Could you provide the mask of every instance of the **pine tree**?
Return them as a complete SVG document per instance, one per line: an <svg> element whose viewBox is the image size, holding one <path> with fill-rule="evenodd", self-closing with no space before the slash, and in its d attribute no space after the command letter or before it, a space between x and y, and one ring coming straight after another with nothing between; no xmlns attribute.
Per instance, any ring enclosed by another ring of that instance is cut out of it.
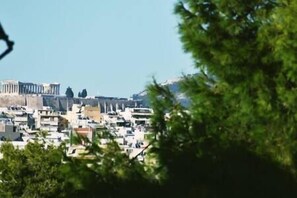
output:
<svg viewBox="0 0 297 198"><path fill-rule="evenodd" d="M85 89L83 89L81 93L81 97L84 98L88 97L87 96L87 90Z"/></svg>
<svg viewBox="0 0 297 198"><path fill-rule="evenodd" d="M72 88L68 87L66 90L65 95L66 93L66 97L71 98L75 97L74 96L74 92L73 94Z"/></svg>
<svg viewBox="0 0 297 198"><path fill-rule="evenodd" d="M180 2L176 5L175 12L180 18L179 31L185 51L191 54L199 73L193 77L185 77L182 88L191 101L191 106L187 109L180 105L168 89L160 86L156 83L149 87L151 98L151 103L154 109L153 126L156 135L154 147L159 157L159 163L172 189L180 189L176 192L181 194L192 192L201 195L228 197L244 197L285 196L295 192L296 182L291 178L295 177L297 116L296 98L297 78L296 44L297 39L296 35L297 27L295 22L297 3L292 1L252 0L248 2L241 0L186 0ZM276 188L268 190L266 185L277 186L274 180L279 180L283 184ZM264 184L259 186L255 182L259 176ZM166 113L170 114L165 120Z"/></svg>

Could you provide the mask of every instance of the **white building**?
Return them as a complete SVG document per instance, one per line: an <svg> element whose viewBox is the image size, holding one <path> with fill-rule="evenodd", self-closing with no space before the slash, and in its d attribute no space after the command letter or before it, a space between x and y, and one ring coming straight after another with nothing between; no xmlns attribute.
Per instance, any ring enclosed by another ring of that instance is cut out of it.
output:
<svg viewBox="0 0 297 198"><path fill-rule="evenodd" d="M12 122L10 118L1 117L0 120L0 140L4 141L5 140L21 140L21 134L18 132L16 132L16 128Z"/></svg>
<svg viewBox="0 0 297 198"><path fill-rule="evenodd" d="M153 110L149 108L125 108L125 110L124 112L120 112L120 115L123 116L124 119L128 121L132 121L130 122L133 123L134 126L139 125L149 125L150 123L150 119L153 113Z"/></svg>
<svg viewBox="0 0 297 198"><path fill-rule="evenodd" d="M50 108L43 107L45 108L37 111L36 128L42 130L40 131L56 132L61 130L61 127L60 127L62 123L61 123L63 118L59 115L61 114L57 112Z"/></svg>
<svg viewBox="0 0 297 198"><path fill-rule="evenodd" d="M79 128L90 127L95 128L100 127L101 116L100 113L100 109L95 107L86 106L78 104L73 104L71 110L66 111L66 115L63 115L64 118L68 120L70 125L74 128L76 128L81 127Z"/></svg>
<svg viewBox="0 0 297 198"><path fill-rule="evenodd" d="M6 108L5 112L11 116L12 116L12 120L14 123L14 125L23 128L27 128L31 129L35 128L35 121L33 117L33 110L27 108L22 106L10 106Z"/></svg>

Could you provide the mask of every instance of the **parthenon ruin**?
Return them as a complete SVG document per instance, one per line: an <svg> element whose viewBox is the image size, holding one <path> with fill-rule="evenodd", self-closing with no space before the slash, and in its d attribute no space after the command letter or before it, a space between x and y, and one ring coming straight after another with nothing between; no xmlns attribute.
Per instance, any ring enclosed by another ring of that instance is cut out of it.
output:
<svg viewBox="0 0 297 198"><path fill-rule="evenodd" d="M59 95L60 91L60 85L59 83L55 83L47 84L46 83L38 84L32 83L22 82L14 80L5 80L0 82L0 93L3 94L17 95L36 94L56 95Z"/></svg>

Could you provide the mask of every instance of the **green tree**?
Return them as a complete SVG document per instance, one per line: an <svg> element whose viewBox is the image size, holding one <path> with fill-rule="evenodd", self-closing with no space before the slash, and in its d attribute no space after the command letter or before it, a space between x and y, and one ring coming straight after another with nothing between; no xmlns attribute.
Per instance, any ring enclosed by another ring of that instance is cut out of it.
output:
<svg viewBox="0 0 297 198"><path fill-rule="evenodd" d="M159 155L159 165L163 170L165 181L170 189L175 189L176 196L229 197L268 197L288 196L291 192L296 197L296 130L297 108L295 103L297 95L296 54L297 27L294 21L296 14L297 2L281 0L252 0L248 2L241 0L183 0L176 5L175 12L179 17L179 31L185 51L191 54L199 74L192 77L185 77L182 88L191 101L190 108L184 109L166 87L161 87L156 83L149 87L151 102L154 109L153 126L156 136L153 151ZM168 119L165 119L165 113L169 113ZM261 184L256 182L260 176ZM281 181L279 186L276 180ZM267 186L276 186L271 188Z"/></svg>
<svg viewBox="0 0 297 198"><path fill-rule="evenodd" d="M0 177L0 196L3 197L63 197L63 188L65 181L61 174L60 170L62 166L62 150L49 146L46 149L44 145L36 143L29 143L24 150L15 149L11 143L6 143L1 146L0 150L4 157L0 161L0 168L1 172Z"/></svg>
<svg viewBox="0 0 297 198"><path fill-rule="evenodd" d="M81 97L84 98L88 97L87 96L87 90L85 89L83 89L81 93Z"/></svg>
<svg viewBox="0 0 297 198"><path fill-rule="evenodd" d="M81 92L78 92L78 96L79 98L83 96L82 95Z"/></svg>
<svg viewBox="0 0 297 198"><path fill-rule="evenodd" d="M74 92L73 94L72 88L68 87L66 90L65 95L66 93L66 97L71 98L75 97L74 96Z"/></svg>
<svg viewBox="0 0 297 198"><path fill-rule="evenodd" d="M88 152L77 158L68 158L67 162L67 166L64 166L63 173L67 177L66 188L68 197L95 197L99 195L103 197L139 197L140 194L143 197L156 197L156 192L157 186L141 164L136 161L130 159L123 151L110 133L111 132L99 130L93 142L82 136L78 136L76 141L79 142L81 137L87 146L86 148ZM98 142L102 138L109 138L109 142L103 147L99 146Z"/></svg>

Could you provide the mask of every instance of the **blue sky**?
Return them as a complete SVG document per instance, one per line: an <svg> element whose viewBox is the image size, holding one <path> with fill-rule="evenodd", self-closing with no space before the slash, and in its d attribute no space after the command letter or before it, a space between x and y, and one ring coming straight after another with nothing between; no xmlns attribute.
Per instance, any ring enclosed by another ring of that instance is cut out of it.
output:
<svg viewBox="0 0 297 198"><path fill-rule="evenodd" d="M13 79L27 82L42 83L61 82L61 96L69 85L73 90L75 95L85 87L89 95L96 95L128 97L143 90L154 75L160 82L179 76L183 73L194 73L193 63L189 55L183 52L177 29L177 17L173 13L175 0L61 0L42 1L38 0L1 0L0 13L0 21L11 39L15 41L15 50L0 62L0 80ZM0 42L0 50L4 49L4 44Z"/></svg>

